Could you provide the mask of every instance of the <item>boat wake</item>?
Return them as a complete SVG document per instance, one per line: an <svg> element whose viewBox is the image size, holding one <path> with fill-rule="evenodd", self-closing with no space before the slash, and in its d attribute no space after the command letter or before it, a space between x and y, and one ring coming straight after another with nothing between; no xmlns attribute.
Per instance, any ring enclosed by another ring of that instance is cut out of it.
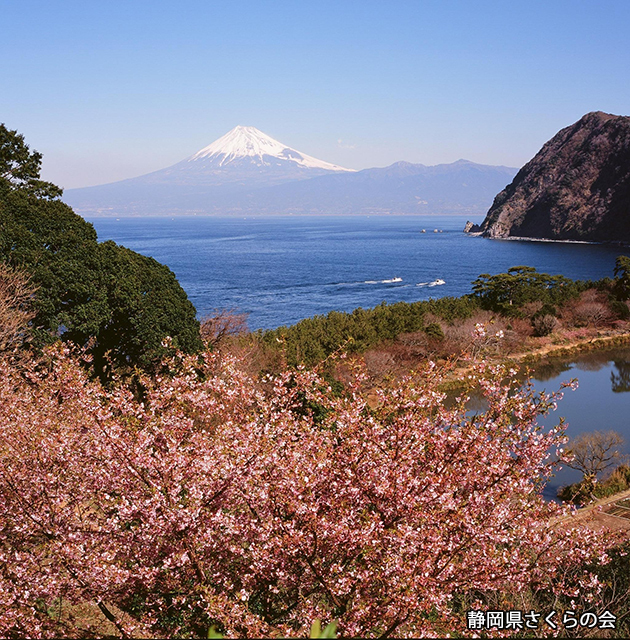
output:
<svg viewBox="0 0 630 640"><path fill-rule="evenodd" d="M384 284L394 284L398 283L403 282L403 278L398 277L391 278L382 280L374 280L362 281L348 282L332 283L336 286L353 286L367 284L373 285Z"/></svg>
<svg viewBox="0 0 630 640"><path fill-rule="evenodd" d="M376 283L384 284L395 283L404 281L403 280L403 279L399 277L394 277L394 278L382 280ZM373 283L370 280L369 283ZM368 281L365 282L368 283Z"/></svg>
<svg viewBox="0 0 630 640"><path fill-rule="evenodd" d="M442 279L436 279L436 280L429 282L425 282L417 283L416 286L421 287L433 287L443 285L447 283Z"/></svg>

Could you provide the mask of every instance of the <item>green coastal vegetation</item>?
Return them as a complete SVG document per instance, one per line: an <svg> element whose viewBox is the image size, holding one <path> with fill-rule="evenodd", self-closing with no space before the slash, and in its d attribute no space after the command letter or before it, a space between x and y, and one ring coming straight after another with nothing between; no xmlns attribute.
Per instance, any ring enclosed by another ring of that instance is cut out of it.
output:
<svg viewBox="0 0 630 640"><path fill-rule="evenodd" d="M476 323L491 323L495 332L501 330L505 339L499 344L496 340L488 351L507 354L530 345L533 350L542 343L536 338L565 337L569 340L584 339L599 328L619 326L630 318L627 287L630 259L621 255L617 260L616 279L606 278L596 282L571 280L565 277L539 273L533 267L519 266L497 275L482 274L472 284L472 293L458 298L448 297L410 303L382 304L372 309L356 309L351 313L333 311L326 315L305 319L292 326L257 333L259 340L270 349L284 349L287 363L293 366L303 363L311 367L339 350L361 354L377 347L382 351L389 351L394 359L409 362L428 357L455 357L470 347L470 335Z"/></svg>
<svg viewBox="0 0 630 640"><path fill-rule="evenodd" d="M501 275L480 274L466 296L329 313L269 331L248 332L244 317L228 311L199 322L192 304L168 267L112 242L99 243L94 228L59 200L61 189L40 179L41 154L30 150L22 135L0 124L0 607L0 634L9 637L305 637L362 637L467 635L466 612L471 609L612 611L617 621L610 634L624 638L630 631L629 543L570 523L570 510L545 501L530 487L543 485L554 470L545 453L565 443L561 429L542 434L535 420L553 407L555 396L515 393L522 381L505 367L489 371L478 362L504 359L539 348L580 343L604 333L619 337L630 333L630 257L619 256L613 277L584 283L518 266ZM440 389L463 358L488 403L487 413L468 416L465 398L446 408ZM621 464L604 483L592 483L599 471L585 455L583 483L566 489L565 500L580 503L629 488L630 472Z"/></svg>
<svg viewBox="0 0 630 640"><path fill-rule="evenodd" d="M6 266L26 274L36 290L33 297L34 316L31 321L33 344L41 346L60 337L88 350L93 357L93 368L102 376L109 366L149 367L159 362L167 351L161 342L169 335L175 347L189 353L202 348L195 309L168 267L110 241L99 243L94 228L59 200L61 189L40 179L41 154L30 151L22 136L2 125L0 129L0 259Z"/></svg>

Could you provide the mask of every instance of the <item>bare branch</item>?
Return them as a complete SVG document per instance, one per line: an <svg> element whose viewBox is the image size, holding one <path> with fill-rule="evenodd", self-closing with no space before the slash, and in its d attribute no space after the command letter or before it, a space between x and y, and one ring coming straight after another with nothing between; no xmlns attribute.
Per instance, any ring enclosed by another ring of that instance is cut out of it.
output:
<svg viewBox="0 0 630 640"><path fill-rule="evenodd" d="M248 333L247 320L247 314L238 312L231 309L217 310L215 314L207 317L202 320L200 329L202 338L210 347L218 347L229 337Z"/></svg>
<svg viewBox="0 0 630 640"><path fill-rule="evenodd" d="M616 464L621 463L624 457L622 451L624 440L623 436L617 432L611 430L605 432L597 431L581 434L574 439L568 452L574 458L566 463L569 467L580 471L586 476L594 478L605 470Z"/></svg>

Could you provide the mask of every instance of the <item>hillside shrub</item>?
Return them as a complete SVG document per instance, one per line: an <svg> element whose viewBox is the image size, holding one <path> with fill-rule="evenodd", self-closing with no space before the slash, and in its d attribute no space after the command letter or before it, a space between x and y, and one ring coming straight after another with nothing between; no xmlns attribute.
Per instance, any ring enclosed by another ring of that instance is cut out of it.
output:
<svg viewBox="0 0 630 640"><path fill-rule="evenodd" d="M579 296L565 305L562 314L563 318L567 319L568 323L578 327L598 327L610 321L613 316L606 293L595 289L590 289L581 292Z"/></svg>
<svg viewBox="0 0 630 640"><path fill-rule="evenodd" d="M558 324L558 320L554 315L548 314L544 314L540 315L535 315L532 319L531 323L534 331L534 335L538 337L542 337L550 335L556 328Z"/></svg>
<svg viewBox="0 0 630 640"><path fill-rule="evenodd" d="M609 303L611 311L618 319L626 321L630 319L630 308L626 301L613 300Z"/></svg>
<svg viewBox="0 0 630 640"><path fill-rule="evenodd" d="M438 340L443 340L445 336L444 332L440 324L436 322L432 322L427 325L424 330L427 336L430 338Z"/></svg>
<svg viewBox="0 0 630 640"><path fill-rule="evenodd" d="M544 304L561 305L577 296L584 287L584 283L573 281L563 276L555 276L537 272L536 268L525 266L511 267L506 273L494 275L482 274L472 283L473 295L484 308L507 315L520 315L520 310L524 305L534 302L540 302Z"/></svg>

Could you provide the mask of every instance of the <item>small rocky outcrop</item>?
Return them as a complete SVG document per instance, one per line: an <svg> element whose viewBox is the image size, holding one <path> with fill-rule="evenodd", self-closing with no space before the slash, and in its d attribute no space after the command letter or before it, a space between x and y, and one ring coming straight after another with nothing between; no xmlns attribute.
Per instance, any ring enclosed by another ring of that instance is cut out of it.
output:
<svg viewBox="0 0 630 640"><path fill-rule="evenodd" d="M478 225L470 221L467 221L464 228L464 233L474 234L477 233L481 232L481 228L480 225Z"/></svg>
<svg viewBox="0 0 630 640"><path fill-rule="evenodd" d="M560 240L576 240L602 242L630 242L630 117L612 115L601 112L591 112L574 124L562 130L546 143L536 156L520 170L512 182L497 195L481 227L484 236L495 238L521 237Z"/></svg>

